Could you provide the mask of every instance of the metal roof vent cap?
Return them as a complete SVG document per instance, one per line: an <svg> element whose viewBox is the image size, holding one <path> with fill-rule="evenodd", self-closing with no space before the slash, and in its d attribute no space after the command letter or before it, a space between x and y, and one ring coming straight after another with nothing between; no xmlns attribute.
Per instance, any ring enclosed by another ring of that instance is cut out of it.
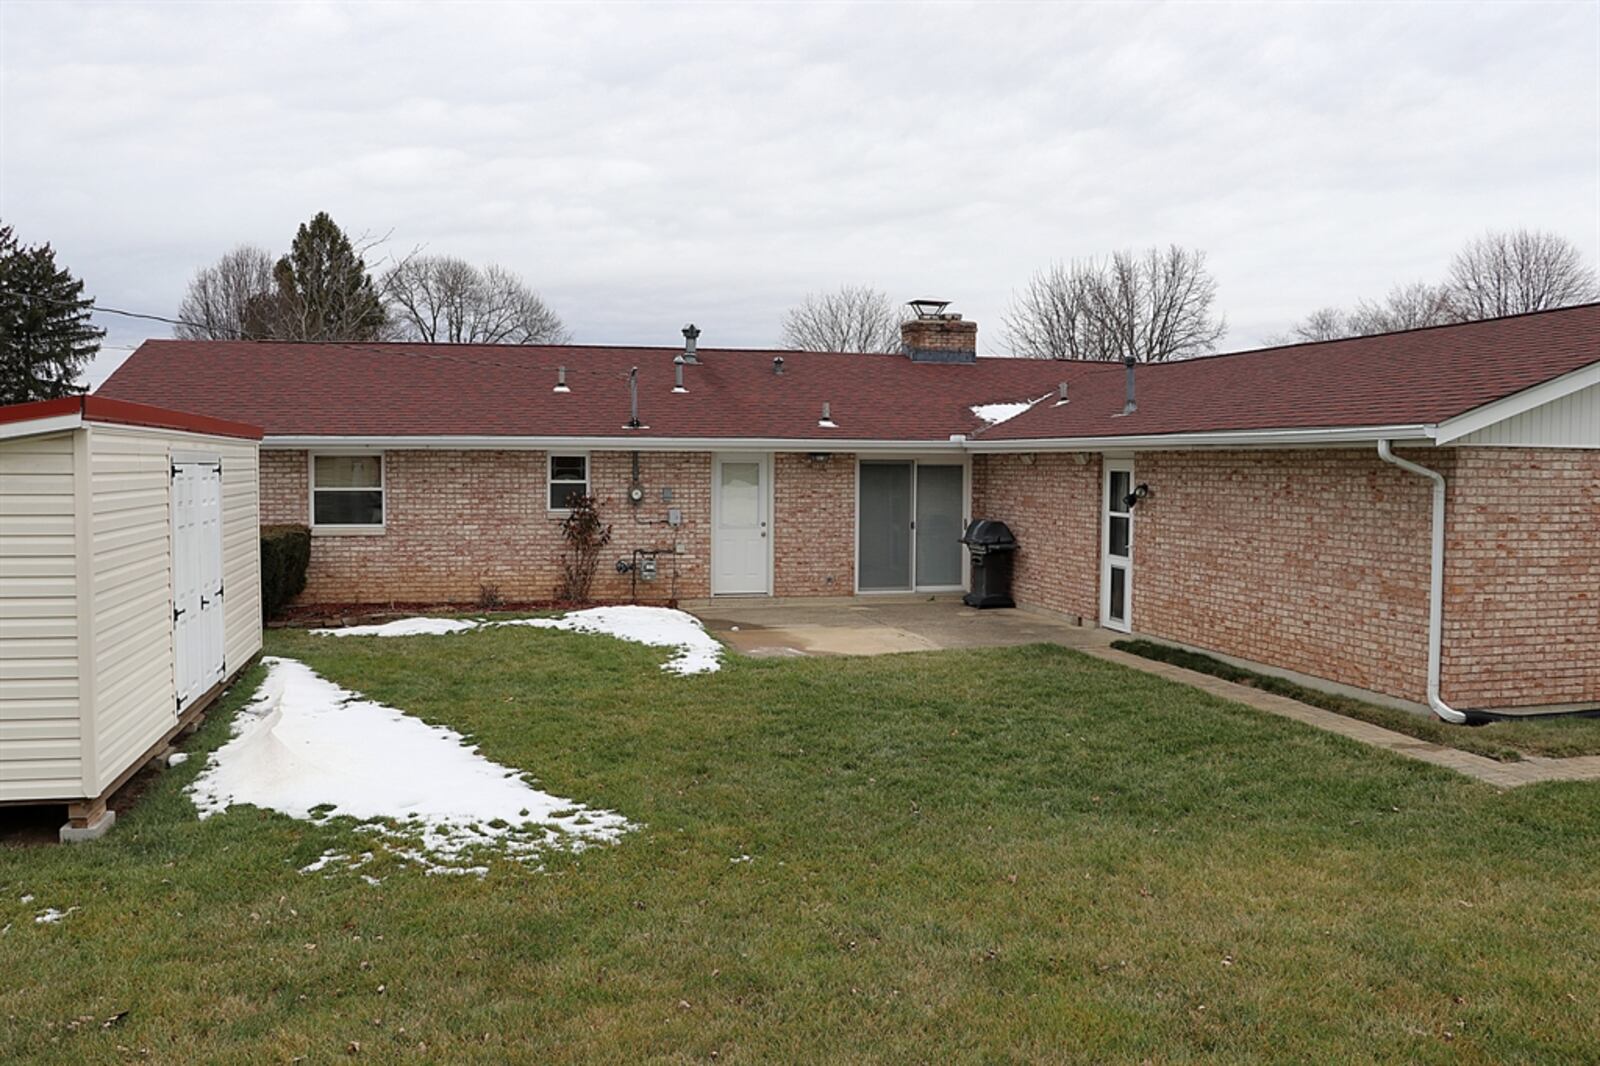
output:
<svg viewBox="0 0 1600 1066"><path fill-rule="evenodd" d="M822 412L821 417L818 422L818 426L822 428L837 428L837 424L832 420L831 413L831 404L825 401L822 406Z"/></svg>
<svg viewBox="0 0 1600 1066"><path fill-rule="evenodd" d="M699 364L696 352L697 348L696 342L702 331L692 323L684 327L681 331L685 341L683 355L685 362L692 365Z"/></svg>
<svg viewBox="0 0 1600 1066"><path fill-rule="evenodd" d="M913 310L917 317L923 319L937 319L942 317L945 308L949 305L950 301L924 298L909 301L909 305Z"/></svg>
<svg viewBox="0 0 1600 1066"><path fill-rule="evenodd" d="M687 362L686 357L680 354L673 359L674 370L674 382L673 393L684 393L688 391L684 383L684 366Z"/></svg>
<svg viewBox="0 0 1600 1066"><path fill-rule="evenodd" d="M784 360L782 356L776 356L772 361L773 372L775 376L781 376L784 372Z"/></svg>
<svg viewBox="0 0 1600 1066"><path fill-rule="evenodd" d="M552 390L555 393L568 393L570 390L566 382L566 367L563 365L558 368L558 381Z"/></svg>

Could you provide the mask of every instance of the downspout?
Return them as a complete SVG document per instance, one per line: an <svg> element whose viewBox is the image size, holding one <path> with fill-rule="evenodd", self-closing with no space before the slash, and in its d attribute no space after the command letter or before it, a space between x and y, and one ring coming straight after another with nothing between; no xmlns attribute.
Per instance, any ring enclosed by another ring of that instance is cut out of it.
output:
<svg viewBox="0 0 1600 1066"><path fill-rule="evenodd" d="M1389 439L1379 439L1377 443L1378 456L1384 461L1407 471L1430 479L1433 483L1432 500L1427 679L1427 698L1429 706L1441 720L1461 725L1467 721L1466 715L1445 703L1441 697L1441 667L1446 503L1446 480L1441 473L1393 454Z"/></svg>

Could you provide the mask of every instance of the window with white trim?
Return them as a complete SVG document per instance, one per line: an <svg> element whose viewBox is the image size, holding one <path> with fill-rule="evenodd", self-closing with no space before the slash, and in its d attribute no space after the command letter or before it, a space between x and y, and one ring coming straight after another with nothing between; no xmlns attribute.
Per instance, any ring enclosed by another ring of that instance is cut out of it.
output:
<svg viewBox="0 0 1600 1066"><path fill-rule="evenodd" d="M379 454L357 455L335 455L312 455L311 471L312 525L319 528L381 528L385 522L383 456Z"/></svg>
<svg viewBox="0 0 1600 1066"><path fill-rule="evenodd" d="M574 500L589 493L589 478L588 455L570 454L563 455L551 454L548 459L548 508L553 511L570 510Z"/></svg>

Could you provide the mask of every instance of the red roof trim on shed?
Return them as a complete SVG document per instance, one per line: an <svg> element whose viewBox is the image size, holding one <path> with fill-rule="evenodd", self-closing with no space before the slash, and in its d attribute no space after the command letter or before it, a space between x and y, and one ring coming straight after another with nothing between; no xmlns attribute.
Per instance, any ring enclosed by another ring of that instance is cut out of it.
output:
<svg viewBox="0 0 1600 1066"><path fill-rule="evenodd" d="M82 395L0 406L0 425L76 415L86 422L164 429L209 435L259 440L265 435L262 427L213 417L176 411L161 407L91 395Z"/></svg>

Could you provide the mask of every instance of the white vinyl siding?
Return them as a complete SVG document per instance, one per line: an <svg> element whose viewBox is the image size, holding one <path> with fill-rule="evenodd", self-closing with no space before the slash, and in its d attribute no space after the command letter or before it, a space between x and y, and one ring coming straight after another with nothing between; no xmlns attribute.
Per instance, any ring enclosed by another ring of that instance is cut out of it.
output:
<svg viewBox="0 0 1600 1066"><path fill-rule="evenodd" d="M91 793L110 782L173 726L176 716L171 578L171 469L174 458L206 457L220 460L223 471L223 551L225 636L229 674L259 649L259 535L256 520L256 449L248 443L151 429L96 426L90 429L93 551L95 708L95 773L89 784Z"/></svg>
<svg viewBox="0 0 1600 1066"><path fill-rule="evenodd" d="M76 510L74 504L74 449L78 434L68 433L0 442L0 801L79 794L81 788Z"/></svg>
<svg viewBox="0 0 1600 1066"><path fill-rule="evenodd" d="M176 726L171 577L171 465L174 458L207 455L223 464L222 515L226 672L232 675L260 649L258 466L255 442L155 429L93 424L73 431L0 441L0 801L70 801L98 796Z"/></svg>
<svg viewBox="0 0 1600 1066"><path fill-rule="evenodd" d="M1591 385L1460 438L1452 443L1469 446L1555 447L1600 448L1600 385Z"/></svg>

